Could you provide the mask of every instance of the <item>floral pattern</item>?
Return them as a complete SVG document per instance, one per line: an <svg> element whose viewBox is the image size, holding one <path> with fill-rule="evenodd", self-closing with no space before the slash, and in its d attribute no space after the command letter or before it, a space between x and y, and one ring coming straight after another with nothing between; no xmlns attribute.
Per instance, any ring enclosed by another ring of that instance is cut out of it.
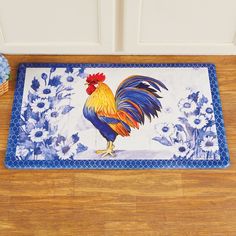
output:
<svg viewBox="0 0 236 236"><path fill-rule="evenodd" d="M216 131L215 126L214 114L212 105L209 101L207 97L200 93L200 91L190 91L189 95L185 98L180 100L178 104L179 109L182 114L183 115L177 119L180 121L174 124L163 123L155 126L156 136L152 139L158 142L163 145L173 147L175 151L174 152L173 159L189 159L196 160L200 159L207 160L216 160L220 159L219 153L219 149Z"/></svg>
<svg viewBox="0 0 236 236"><path fill-rule="evenodd" d="M10 68L7 60L4 56L0 54L0 85L5 82L9 79L10 72Z"/></svg>
<svg viewBox="0 0 236 236"><path fill-rule="evenodd" d="M65 73L59 76L56 72L56 68L52 67L48 73L42 73L39 78L33 77L31 85L31 89L27 95L27 102L24 103L21 112L20 129L16 152L16 158L19 160L64 160L69 159L73 160L78 153L86 151L87 147L81 143L78 133L71 134L71 137L66 137L58 133L58 123L60 119L68 115L74 107L70 105L71 97L73 94L73 87L71 83L79 79L83 79L85 76L84 68L74 68L70 66L65 69Z"/></svg>

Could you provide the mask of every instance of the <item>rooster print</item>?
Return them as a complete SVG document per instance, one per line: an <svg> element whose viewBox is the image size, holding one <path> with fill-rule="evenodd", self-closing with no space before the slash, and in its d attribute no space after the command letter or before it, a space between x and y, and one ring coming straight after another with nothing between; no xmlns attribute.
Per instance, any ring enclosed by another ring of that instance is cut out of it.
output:
<svg viewBox="0 0 236 236"><path fill-rule="evenodd" d="M159 99L162 97L158 94L163 89L167 90L167 87L159 80L149 77L141 75L133 75L123 80L117 88L115 96L109 86L104 82L106 78L103 73L98 73L96 74L87 75L86 83L87 87L86 91L89 96L86 101L83 110L84 117L91 122L94 126L107 141L107 147L103 150L98 150L95 152L103 157L108 155L115 156L114 147L115 149L114 142L118 135L125 137L129 136L131 132L131 128L137 129L146 122L145 117L146 117L151 121L152 118L158 117L158 112L161 112L162 107Z"/></svg>

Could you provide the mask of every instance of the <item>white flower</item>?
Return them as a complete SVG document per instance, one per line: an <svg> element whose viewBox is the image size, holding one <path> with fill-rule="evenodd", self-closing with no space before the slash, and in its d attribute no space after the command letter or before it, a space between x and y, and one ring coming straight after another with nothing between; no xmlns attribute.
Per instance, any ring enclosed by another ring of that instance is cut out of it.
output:
<svg viewBox="0 0 236 236"><path fill-rule="evenodd" d="M70 76L62 77L61 80L62 84L66 87L73 87L73 85L75 82L75 78L73 76L69 75Z"/></svg>
<svg viewBox="0 0 236 236"><path fill-rule="evenodd" d="M165 136L165 137L169 137L173 135L175 131L175 129L173 125L172 124L162 123L160 124L155 125L155 129L158 135L162 137Z"/></svg>
<svg viewBox="0 0 236 236"><path fill-rule="evenodd" d="M195 111L197 107L196 103L194 101L187 98L188 99L184 99L180 100L178 106L179 104L180 110L180 111L188 113L191 113Z"/></svg>
<svg viewBox="0 0 236 236"><path fill-rule="evenodd" d="M37 113L35 112L43 112L49 108L49 103L48 101L44 99L39 98L35 100L31 105L31 107L33 111L33 112Z"/></svg>
<svg viewBox="0 0 236 236"><path fill-rule="evenodd" d="M54 108L55 109L51 109L47 111L45 118L52 123L57 122L59 121L60 115L59 111L58 110Z"/></svg>
<svg viewBox="0 0 236 236"><path fill-rule="evenodd" d="M60 142L58 146L56 148L57 154L59 158L60 159L64 160L68 159L73 156L76 152L76 145L72 143L64 141L62 142Z"/></svg>
<svg viewBox="0 0 236 236"><path fill-rule="evenodd" d="M201 113L205 115L206 117L211 118L212 118L212 117L214 113L214 111L212 105L208 103L204 103L202 107L201 108Z"/></svg>
<svg viewBox="0 0 236 236"><path fill-rule="evenodd" d="M46 129L40 128L34 128L36 129L32 129L30 132L30 135L29 135L32 141L35 142L41 142L48 137L48 131L44 130Z"/></svg>
<svg viewBox="0 0 236 236"><path fill-rule="evenodd" d="M192 127L198 129L200 129L204 127L207 123L207 122L206 118L202 115L195 116L193 115L189 117L188 120L188 121L191 126Z"/></svg>
<svg viewBox="0 0 236 236"><path fill-rule="evenodd" d="M175 155L178 157L186 157L186 155L187 155L189 151L189 146L188 148L187 144L183 143L176 143L175 146Z"/></svg>
<svg viewBox="0 0 236 236"><path fill-rule="evenodd" d="M23 158L26 157L29 152L29 150L28 149L24 149L26 148L22 146L17 146L16 152L16 156Z"/></svg>
<svg viewBox="0 0 236 236"><path fill-rule="evenodd" d="M205 136L201 142L200 146L202 150L207 152L212 151L210 152L215 152L219 149L217 139L211 136L206 136L206 138Z"/></svg>
<svg viewBox="0 0 236 236"><path fill-rule="evenodd" d="M48 85L44 86L40 86L38 93L37 93L39 97L44 98L54 97L56 94L56 88L52 86Z"/></svg>

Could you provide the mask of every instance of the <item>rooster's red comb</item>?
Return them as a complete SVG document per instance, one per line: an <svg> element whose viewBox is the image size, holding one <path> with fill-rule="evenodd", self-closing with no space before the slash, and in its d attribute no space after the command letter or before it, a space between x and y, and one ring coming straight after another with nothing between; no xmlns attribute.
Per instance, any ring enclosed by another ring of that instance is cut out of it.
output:
<svg viewBox="0 0 236 236"><path fill-rule="evenodd" d="M98 73L96 74L92 74L88 75L88 76L86 80L87 83L98 82L103 82L105 79L105 75L102 73Z"/></svg>

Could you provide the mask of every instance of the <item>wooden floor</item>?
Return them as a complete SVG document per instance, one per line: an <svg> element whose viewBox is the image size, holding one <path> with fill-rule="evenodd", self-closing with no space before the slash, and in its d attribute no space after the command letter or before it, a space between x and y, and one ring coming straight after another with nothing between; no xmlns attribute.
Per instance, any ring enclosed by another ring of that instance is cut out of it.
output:
<svg viewBox="0 0 236 236"><path fill-rule="evenodd" d="M98 235L113 236L120 235L171 236L175 235L186 236L236 236L236 230L236 97L236 57L220 56L104 56L15 56L8 56L12 69L13 79L10 84L10 91L4 96L0 98L0 236L22 235L28 236L91 235ZM4 162L14 89L16 69L19 62L112 62L135 63L182 62L208 62L216 64L224 115L231 160L231 165L228 169L216 170L79 170L9 170L4 167Z"/></svg>

